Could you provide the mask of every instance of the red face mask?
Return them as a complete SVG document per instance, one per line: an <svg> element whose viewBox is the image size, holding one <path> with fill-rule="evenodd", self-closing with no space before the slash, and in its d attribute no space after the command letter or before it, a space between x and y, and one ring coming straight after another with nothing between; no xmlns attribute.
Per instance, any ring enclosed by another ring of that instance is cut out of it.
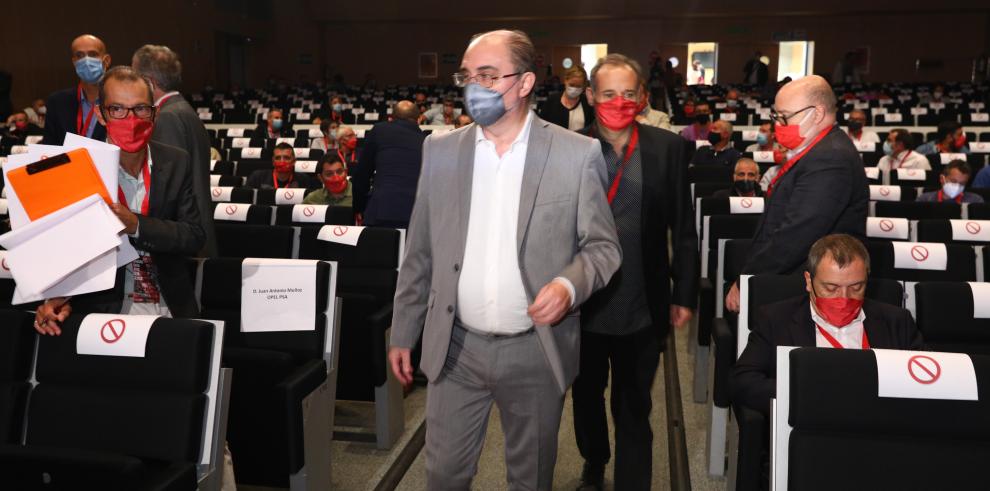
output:
<svg viewBox="0 0 990 491"><path fill-rule="evenodd" d="M27 128L28 126L28 122L24 121L15 121L15 126L17 130L23 130Z"/></svg>
<svg viewBox="0 0 990 491"><path fill-rule="evenodd" d="M606 102L595 103L596 116L598 120L602 125L611 130L616 131L622 130L628 127L633 121L638 111L638 103L621 97L616 97Z"/></svg>
<svg viewBox="0 0 990 491"><path fill-rule="evenodd" d="M107 119L107 132L114 144L121 148L124 152L135 153L146 146L152 134L154 123L150 120L142 119L137 117L132 113L123 119Z"/></svg>
<svg viewBox="0 0 990 491"><path fill-rule="evenodd" d="M277 172L282 173L292 172L294 169L294 162L288 161L274 161L273 163L274 167Z"/></svg>
<svg viewBox="0 0 990 491"><path fill-rule="evenodd" d="M784 147L792 150L799 147L804 141L806 138L800 135L800 124L792 124L785 126L775 123L775 129L776 141Z"/></svg>
<svg viewBox="0 0 990 491"><path fill-rule="evenodd" d="M355 138L351 138L343 142L343 146L349 151L354 151L357 145L357 139Z"/></svg>
<svg viewBox="0 0 990 491"><path fill-rule="evenodd" d="M961 149L966 145L967 141L966 135L964 134L960 134L959 136L954 139L953 144L956 150L960 150Z"/></svg>
<svg viewBox="0 0 990 491"><path fill-rule="evenodd" d="M862 308L863 300L844 297L826 298L821 298L816 295L814 300L816 309L821 316L834 327L844 327L853 321L857 316Z"/></svg>
<svg viewBox="0 0 990 491"><path fill-rule="evenodd" d="M346 190L347 184L346 175L334 175L324 181L324 186L330 193L335 194L341 194Z"/></svg>

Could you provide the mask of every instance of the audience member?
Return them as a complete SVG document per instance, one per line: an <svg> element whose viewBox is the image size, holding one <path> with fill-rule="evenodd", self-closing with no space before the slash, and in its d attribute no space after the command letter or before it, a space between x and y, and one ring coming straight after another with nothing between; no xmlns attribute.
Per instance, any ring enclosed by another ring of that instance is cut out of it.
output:
<svg viewBox="0 0 990 491"><path fill-rule="evenodd" d="M296 160L293 147L287 143L278 143L274 149L272 159L274 169L270 171L266 169L260 169L251 173L246 182L247 187L258 189L303 188L317 188L320 184L308 175L294 172Z"/></svg>
<svg viewBox="0 0 990 491"><path fill-rule="evenodd" d="M586 91L588 85L587 80L587 75L583 67L575 65L565 71L564 78L565 88L561 93L554 92L549 94L541 109L539 116L545 120L576 132L594 121L594 112L588 102Z"/></svg>
<svg viewBox="0 0 990 491"><path fill-rule="evenodd" d="M718 120L712 124L707 139L710 144L697 149L691 161L691 165L718 165L728 167L733 166L742 154L734 148L731 138L732 132L732 124L724 120Z"/></svg>
<svg viewBox="0 0 990 491"><path fill-rule="evenodd" d="M971 175L971 169L966 161L957 159L952 161L944 167L939 178L941 189L924 193L918 196L917 201L922 202L936 202L940 203L953 200L957 203L983 203L984 201L981 195L964 191Z"/></svg>
<svg viewBox="0 0 990 491"><path fill-rule="evenodd" d="M939 123L933 140L917 147L916 151L925 155L932 155L942 153L970 153L965 133L961 124L955 121L947 120Z"/></svg>
<svg viewBox="0 0 990 491"><path fill-rule="evenodd" d="M927 158L919 152L912 150L913 144L913 137L907 129L899 128L891 130L883 146L884 156L879 160L878 167L882 170L911 169L932 170L929 162Z"/></svg>
<svg viewBox="0 0 990 491"><path fill-rule="evenodd" d="M455 129L463 127L468 125L472 123L473 119L463 111L455 120L454 127L455 125Z"/></svg>
<svg viewBox="0 0 990 491"><path fill-rule="evenodd" d="M875 132L863 130L867 123L867 116L865 112L858 109L853 109L849 114L847 121L847 133L850 139L855 143L872 143L878 145L881 143L879 137Z"/></svg>
<svg viewBox="0 0 990 491"><path fill-rule="evenodd" d="M347 178L347 168L336 154L331 153L324 156L319 163L317 175L318 180L322 183L322 187L306 194L303 203L310 204L341 206L352 206L352 184Z"/></svg>
<svg viewBox="0 0 990 491"><path fill-rule="evenodd" d="M746 347L731 371L730 388L732 401L769 416L771 403L776 391L776 347L781 346L810 347L845 349L884 349L917 350L923 349L922 337L908 310L866 298L870 260L867 250L857 238L843 234L832 234L815 241L808 253L805 275L807 294L764 306L759 310Z"/></svg>
<svg viewBox="0 0 990 491"><path fill-rule="evenodd" d="M356 133L352 128L345 126L340 126L337 130L337 148L336 152L342 161L348 168L352 169L358 163L359 155L357 148L358 139Z"/></svg>
<svg viewBox="0 0 990 491"><path fill-rule="evenodd" d="M23 111L16 111L8 119L8 126L1 136L5 140L10 139L13 145L21 145L25 144L25 140L28 136L43 135L43 129L28 121L27 113ZM7 142L3 143L6 147Z"/></svg>
<svg viewBox="0 0 990 491"><path fill-rule="evenodd" d="M641 88L642 98L640 105L642 108L636 116L636 121L640 124L663 129L672 132L672 128L669 115L662 111L655 109L651 103L651 94L645 88Z"/></svg>
<svg viewBox="0 0 990 491"><path fill-rule="evenodd" d="M278 108L271 108L267 114L266 121L259 123L254 133L257 136L268 139L275 139L281 137L295 137L294 132L290 124L284 114L282 109Z"/></svg>
<svg viewBox="0 0 990 491"><path fill-rule="evenodd" d="M111 58L103 41L93 35L85 34L74 39L70 46L71 57L79 82L75 87L55 92L49 96L45 104L47 114L42 143L52 145L61 145L67 132L73 133L102 141L106 139L106 130L98 121L96 108L100 104L98 83L111 62Z"/></svg>
<svg viewBox="0 0 990 491"><path fill-rule="evenodd" d="M738 90L734 89L729 89L726 93L725 98L725 102L726 106L720 110L725 113L736 113L740 111L739 96Z"/></svg>
<svg viewBox="0 0 990 491"><path fill-rule="evenodd" d="M772 151L775 164L779 165L784 162L785 154L786 150L776 142L772 123L764 123L759 125L756 137L756 143L751 144L745 148L745 152L753 153L758 152Z"/></svg>
<svg viewBox="0 0 990 491"><path fill-rule="evenodd" d="M354 209L357 219L367 225L400 228L408 228L416 193L422 159L422 147L426 135L416 124L418 110L412 102L404 100L396 103L393 113L393 121L376 124L366 135L359 163L350 182L354 188Z"/></svg>
<svg viewBox="0 0 990 491"><path fill-rule="evenodd" d="M709 104L702 102L694 105L693 116L694 121L689 125L682 129L680 133L684 138L690 141L707 140L710 131L711 121L711 110Z"/></svg>
<svg viewBox="0 0 990 491"><path fill-rule="evenodd" d="M213 205L210 193L210 162L211 158L209 134L197 113L178 91L182 81L182 66L178 54L166 46L146 45L138 49L132 57L132 68L152 84L157 110L153 140L187 150L189 155L192 173L192 184L205 237L204 257L215 257L217 252L216 239L212 213Z"/></svg>
<svg viewBox="0 0 990 491"><path fill-rule="evenodd" d="M44 99L36 99L31 106L24 108L24 112L28 115L28 121L41 128L45 127L45 122L47 110Z"/></svg>
<svg viewBox="0 0 990 491"><path fill-rule="evenodd" d="M735 164L732 179L732 188L720 190L713 193L713 198L742 197L761 197L765 195L759 184L760 178L760 172L758 164L752 159L743 157L739 159Z"/></svg>
<svg viewBox="0 0 990 491"><path fill-rule="evenodd" d="M311 142L310 148L322 150L327 153L337 149L337 143L336 138L338 129L340 125L339 121L332 119L324 119L319 123L321 132L323 136L318 138L314 138Z"/></svg>
<svg viewBox="0 0 990 491"><path fill-rule="evenodd" d="M429 109L418 117L418 124L435 125L453 125L456 117L461 111L455 108L455 101L451 98L445 98L441 107Z"/></svg>
<svg viewBox="0 0 990 491"><path fill-rule="evenodd" d="M755 85L759 87L766 86L769 78L768 67L762 60L763 55L760 51L756 51L751 59L745 65L743 70L744 74L744 82L748 85Z"/></svg>

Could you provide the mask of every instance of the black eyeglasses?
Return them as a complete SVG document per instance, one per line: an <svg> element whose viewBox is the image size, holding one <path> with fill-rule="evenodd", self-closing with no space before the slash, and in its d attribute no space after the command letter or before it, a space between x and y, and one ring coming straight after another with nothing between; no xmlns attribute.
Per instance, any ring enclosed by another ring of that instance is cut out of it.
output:
<svg viewBox="0 0 990 491"><path fill-rule="evenodd" d="M789 115L784 115L778 112L772 107L770 113L770 118L774 121L780 123L784 126L788 126L788 120L801 113L802 112L815 107L814 105L811 105L796 111Z"/></svg>
<svg viewBox="0 0 990 491"><path fill-rule="evenodd" d="M131 111L135 116L141 119L150 119L155 115L156 108L153 106L145 104L141 104L130 107L117 104L112 104L104 107L104 113L112 119L125 119Z"/></svg>
<svg viewBox="0 0 990 491"><path fill-rule="evenodd" d="M482 73L472 76L460 72L452 75L452 79L455 86L462 88L473 81L483 87L490 88L500 79L521 75L524 72L519 72L500 76Z"/></svg>

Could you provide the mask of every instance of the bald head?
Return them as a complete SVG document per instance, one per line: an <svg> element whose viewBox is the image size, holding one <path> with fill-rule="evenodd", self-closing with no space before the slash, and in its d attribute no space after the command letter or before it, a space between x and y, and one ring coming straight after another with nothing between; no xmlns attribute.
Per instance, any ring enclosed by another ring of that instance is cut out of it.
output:
<svg viewBox="0 0 990 491"><path fill-rule="evenodd" d="M792 102L806 106L814 105L819 107L819 110L834 116L837 103L835 95L831 87L825 79L817 75L811 75L792 81L784 85L777 94L778 102L782 97L788 99Z"/></svg>
<svg viewBox="0 0 990 491"><path fill-rule="evenodd" d="M95 36L88 34L84 34L74 39L70 47L70 59L82 81L95 91L95 85L104 72L109 69L111 62L111 58L107 51L105 43ZM91 60L85 61L79 66L76 66L77 62L86 58L90 58ZM102 64L102 70L100 70L99 63ZM98 60L99 64L93 61ZM80 66L83 68L80 72Z"/></svg>
<svg viewBox="0 0 990 491"><path fill-rule="evenodd" d="M393 109L393 115L394 119L408 120L411 121L416 122L420 114L417 105L408 100L401 100L396 103Z"/></svg>
<svg viewBox="0 0 990 491"><path fill-rule="evenodd" d="M107 52L105 43L102 40L95 36L90 34L83 34L73 40L70 46L71 52L74 54L80 50L87 51L92 51L99 55L103 55Z"/></svg>

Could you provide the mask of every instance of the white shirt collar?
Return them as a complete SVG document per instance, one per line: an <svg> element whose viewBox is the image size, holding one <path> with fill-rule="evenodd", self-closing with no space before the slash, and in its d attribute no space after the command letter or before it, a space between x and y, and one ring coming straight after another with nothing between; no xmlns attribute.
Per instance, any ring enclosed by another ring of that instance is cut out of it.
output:
<svg viewBox="0 0 990 491"><path fill-rule="evenodd" d="M172 91L164 94L155 101L154 104L156 107L159 106L162 100L175 95L177 95L180 93L177 91Z"/></svg>
<svg viewBox="0 0 990 491"><path fill-rule="evenodd" d="M514 148L517 144L528 142L528 138L531 128L533 117L533 112L529 109L527 112L526 120L523 127L510 146L510 148ZM483 129L479 124L476 130L476 143L487 142L494 143L485 136Z"/></svg>

